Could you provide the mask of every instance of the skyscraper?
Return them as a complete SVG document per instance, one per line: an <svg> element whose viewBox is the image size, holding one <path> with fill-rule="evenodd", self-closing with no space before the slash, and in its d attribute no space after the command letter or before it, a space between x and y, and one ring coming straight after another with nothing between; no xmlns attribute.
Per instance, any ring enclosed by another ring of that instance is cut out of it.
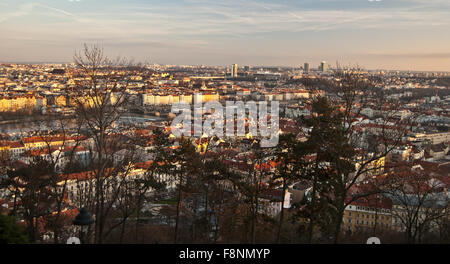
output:
<svg viewBox="0 0 450 264"><path fill-rule="evenodd" d="M322 61L320 67L320 71L325 72L327 71L328 67L326 62L324 61Z"/></svg>
<svg viewBox="0 0 450 264"><path fill-rule="evenodd" d="M307 63L304 63L304 72L305 74L309 73L310 69L310 67L309 63L305 62Z"/></svg>
<svg viewBox="0 0 450 264"><path fill-rule="evenodd" d="M237 64L232 64L232 68L231 71L232 69L231 73L231 77L237 77L237 68L238 68Z"/></svg>

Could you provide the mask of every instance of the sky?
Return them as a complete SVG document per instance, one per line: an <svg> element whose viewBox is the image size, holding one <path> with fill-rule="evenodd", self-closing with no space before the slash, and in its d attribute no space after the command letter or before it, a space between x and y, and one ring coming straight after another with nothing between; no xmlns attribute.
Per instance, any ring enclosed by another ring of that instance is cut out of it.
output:
<svg viewBox="0 0 450 264"><path fill-rule="evenodd" d="M242 0L222 0L218 1L198 0L53 0L30 1L23 0L0 0L0 62L71 62L75 52L82 48L83 43L101 45L109 56L125 56L144 63L204 65L248 65L299 66L308 61L312 67L317 67L321 61L326 61L331 65L359 66L369 69L384 69L430 71L450 71L450 0L280 0L276 1Z"/></svg>

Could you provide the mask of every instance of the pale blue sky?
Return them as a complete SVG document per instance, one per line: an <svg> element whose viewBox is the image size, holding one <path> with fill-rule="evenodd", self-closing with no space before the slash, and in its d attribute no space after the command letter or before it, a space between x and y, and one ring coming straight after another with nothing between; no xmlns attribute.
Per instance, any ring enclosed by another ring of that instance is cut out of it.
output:
<svg viewBox="0 0 450 264"><path fill-rule="evenodd" d="M74 51L81 48L82 43L101 43L110 55L120 55L134 58L139 61L167 64L189 64L228 65L235 62L241 65L277 65L298 66L307 60L315 68L323 59L333 64L337 61L345 65L359 65L372 68L450 71L450 0L282 0L278 1L236 0L211 1L205 0L147 0L44 0L38 1L16 0L0 0L0 61L71 61Z"/></svg>

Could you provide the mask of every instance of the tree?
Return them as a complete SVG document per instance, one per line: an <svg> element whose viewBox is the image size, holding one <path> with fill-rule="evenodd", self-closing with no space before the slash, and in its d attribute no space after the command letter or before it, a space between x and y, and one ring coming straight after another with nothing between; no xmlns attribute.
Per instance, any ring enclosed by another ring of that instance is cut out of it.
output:
<svg viewBox="0 0 450 264"><path fill-rule="evenodd" d="M136 192L137 192L136 209L136 213L135 240L138 240L139 225L142 208L145 202L151 201L153 197L148 197L151 190L155 195L159 192L165 190L170 183L162 181L158 176L167 175L170 171L171 165L166 161L170 160L170 154L167 150L171 144L167 139L168 136L159 129L155 129L153 132L153 147L152 151L153 157L153 161L149 165L143 177L135 180Z"/></svg>
<svg viewBox="0 0 450 264"><path fill-rule="evenodd" d="M23 167L13 171L9 171L7 177L3 182L3 184L9 186L16 191L15 194L20 202L20 208L15 212L25 220L26 226L26 231L31 242L39 241L41 237L42 225L41 221L43 216L49 214L52 210L52 195L50 181L50 176L52 169L49 163L45 160L39 157L38 157L33 160L29 166Z"/></svg>
<svg viewBox="0 0 450 264"><path fill-rule="evenodd" d="M128 95L126 90L131 79L130 75L141 70L139 66L123 58L112 60L105 55L101 47L85 45L83 50L73 57L81 78L76 83L73 92L72 104L76 107L77 119L88 138L93 138L89 147L91 159L89 163L90 173L89 183L86 192L90 195L80 202L80 206L85 206L95 214L95 226L94 231L96 243L102 243L106 235L110 233L110 230L106 230L109 217L125 187L129 174L133 170L131 165L136 158L134 154L132 140L121 134L114 132L119 132L118 122L125 110L128 100ZM112 223L109 229L113 229L118 226ZM128 153L121 156L120 151Z"/></svg>
<svg viewBox="0 0 450 264"><path fill-rule="evenodd" d="M253 147L251 155L247 156L243 168L240 172L239 178L235 178L234 184L237 186L238 198L246 207L241 209L247 210L248 214L244 222L245 233L246 237L244 239L253 244L257 242L257 236L258 226L261 219L261 210L260 199L263 191L268 188L267 183L270 179L269 175L270 173L267 164L271 155L269 152L264 150L256 143Z"/></svg>
<svg viewBox="0 0 450 264"><path fill-rule="evenodd" d="M276 146L274 154L275 158L274 161L276 164L275 171L271 180L274 185L281 185L282 196L281 199L281 210L279 218L276 239L276 243L280 243L282 226L283 226L284 216L285 199L286 193L288 186L292 184L300 178L298 176L304 168L303 160L303 156L300 154L299 143L294 134L284 134L280 136L278 145Z"/></svg>
<svg viewBox="0 0 450 264"><path fill-rule="evenodd" d="M442 180L447 175L437 175L430 171L424 170L424 168L417 164L415 165L408 162L393 167L389 176L391 185L386 191L386 195L393 200L393 208L392 213L396 229L404 233L407 243L422 243L427 234L438 233L442 222L448 221L450 200L443 189L445 185Z"/></svg>
<svg viewBox="0 0 450 264"><path fill-rule="evenodd" d="M23 244L28 243L28 240L26 234L23 229L22 227L18 226L15 222L15 217L3 215L4 214L0 214L0 244Z"/></svg>
<svg viewBox="0 0 450 264"><path fill-rule="evenodd" d="M332 217L330 235L334 242L338 244L343 215L346 207L355 200L380 192L384 184L382 178L376 177L382 172L384 159L395 147L399 145L407 131L409 120L399 120L395 117L399 109L399 103L387 99L383 94L383 90L374 82L355 72L338 71L334 79L329 80L327 98L314 98L313 114L309 122L312 126L311 139L318 147L310 146L316 153L323 155L316 157L319 164L326 169L326 175L318 183L320 187L327 187L328 209ZM369 105L377 109L380 115L375 124L367 127L358 120L361 115L361 111ZM373 185L370 191L363 192L357 187L362 183ZM375 145L367 140L373 137L377 139Z"/></svg>
<svg viewBox="0 0 450 264"><path fill-rule="evenodd" d="M72 120L68 120L63 118L59 118L53 119L49 118L42 121L41 122L48 127L52 127L52 134L50 134L39 131L37 137L44 143L43 147L37 149L42 158L43 156L49 167L49 178L48 180L51 203L50 214L45 217L46 225L53 233L53 240L55 244L60 243L62 233L68 222L66 217L62 216L63 211L69 208L67 205L67 178L61 180L60 176L61 172L67 172L73 169L79 170L86 166L77 156L77 151L83 151L81 145L84 138L81 134L81 126L75 124L71 124ZM71 138L70 134L76 135ZM58 141L58 144L53 144ZM70 127L74 125L76 127Z"/></svg>
<svg viewBox="0 0 450 264"><path fill-rule="evenodd" d="M202 165L200 157L191 141L188 139L180 138L179 144L177 148L175 148L173 157L174 167L173 174L176 186L177 199L176 210L175 228L174 237L174 243L178 243L179 238L180 220L181 213L182 209L182 203L184 198L184 194L195 191L190 184L196 181L194 180L199 177Z"/></svg>

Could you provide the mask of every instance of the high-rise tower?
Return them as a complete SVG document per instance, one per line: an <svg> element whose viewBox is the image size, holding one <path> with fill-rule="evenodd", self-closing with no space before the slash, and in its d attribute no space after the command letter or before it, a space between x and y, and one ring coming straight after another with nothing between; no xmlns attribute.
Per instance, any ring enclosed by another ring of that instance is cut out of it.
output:
<svg viewBox="0 0 450 264"><path fill-rule="evenodd" d="M304 63L304 69L303 70L305 74L309 73L310 69L310 67L309 63L305 62L307 63Z"/></svg>
<svg viewBox="0 0 450 264"><path fill-rule="evenodd" d="M237 77L237 68L238 68L237 64L232 64L231 73L231 77Z"/></svg>
<svg viewBox="0 0 450 264"><path fill-rule="evenodd" d="M326 72L328 69L327 63L324 61L322 61L320 67L320 71L322 72Z"/></svg>

